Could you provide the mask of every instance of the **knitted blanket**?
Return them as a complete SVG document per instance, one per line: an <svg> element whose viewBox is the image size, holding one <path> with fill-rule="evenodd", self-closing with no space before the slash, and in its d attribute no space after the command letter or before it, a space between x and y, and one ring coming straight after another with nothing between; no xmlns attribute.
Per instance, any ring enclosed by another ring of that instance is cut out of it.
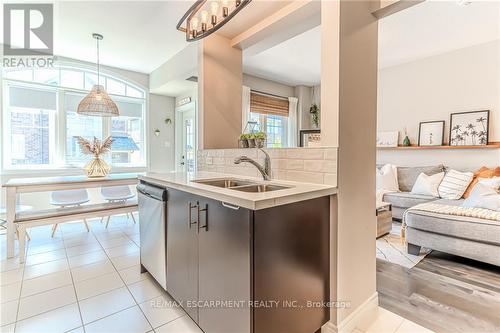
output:
<svg viewBox="0 0 500 333"><path fill-rule="evenodd" d="M406 210L403 215L402 223L401 236L402 242L405 242L406 220L407 214L412 211L421 211L428 212L451 215L460 216L490 220L500 222L500 211L495 211L487 209L482 208L457 206L451 205L447 205L430 202L417 205Z"/></svg>

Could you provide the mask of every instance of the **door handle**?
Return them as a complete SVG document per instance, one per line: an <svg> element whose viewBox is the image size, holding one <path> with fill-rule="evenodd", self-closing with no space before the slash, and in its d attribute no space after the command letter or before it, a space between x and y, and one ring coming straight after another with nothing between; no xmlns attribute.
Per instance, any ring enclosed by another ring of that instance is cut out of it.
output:
<svg viewBox="0 0 500 333"><path fill-rule="evenodd" d="M192 219L192 209L199 207L198 201L194 206L191 202L188 202L188 225L190 229L192 224L196 224L199 222L197 221L193 222ZM199 219L199 213L198 215L198 221Z"/></svg>
<svg viewBox="0 0 500 333"><path fill-rule="evenodd" d="M239 210L240 208L241 207L233 205L223 202L221 202L222 206L235 210Z"/></svg>
<svg viewBox="0 0 500 333"><path fill-rule="evenodd" d="M206 232L207 230L208 232L208 216L207 212L208 210L208 206L209 205L205 204L205 208L201 209L200 208L198 204L198 233L199 233L201 228L204 228ZM206 219L205 221L205 225L201 226L200 218L200 214L201 212L205 212Z"/></svg>

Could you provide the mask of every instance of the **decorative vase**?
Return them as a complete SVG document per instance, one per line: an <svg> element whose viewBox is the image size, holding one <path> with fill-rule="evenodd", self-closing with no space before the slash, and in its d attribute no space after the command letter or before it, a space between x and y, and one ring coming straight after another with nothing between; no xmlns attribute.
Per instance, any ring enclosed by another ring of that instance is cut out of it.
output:
<svg viewBox="0 0 500 333"><path fill-rule="evenodd" d="M264 146L265 140L263 139L254 139L255 141L255 146L258 148L263 148Z"/></svg>
<svg viewBox="0 0 500 333"><path fill-rule="evenodd" d="M246 139L239 139L239 148L249 148L248 140Z"/></svg>
<svg viewBox="0 0 500 333"><path fill-rule="evenodd" d="M100 156L96 156L84 166L84 170L88 178L102 177L106 176L110 171L110 166L103 160L98 157Z"/></svg>
<svg viewBox="0 0 500 333"><path fill-rule="evenodd" d="M248 143L248 147L251 148L255 148L256 146L256 140L254 139L247 139Z"/></svg>
<svg viewBox="0 0 500 333"><path fill-rule="evenodd" d="M411 145L410 139L409 139L408 135L406 135L403 141L403 146L406 146L407 147Z"/></svg>

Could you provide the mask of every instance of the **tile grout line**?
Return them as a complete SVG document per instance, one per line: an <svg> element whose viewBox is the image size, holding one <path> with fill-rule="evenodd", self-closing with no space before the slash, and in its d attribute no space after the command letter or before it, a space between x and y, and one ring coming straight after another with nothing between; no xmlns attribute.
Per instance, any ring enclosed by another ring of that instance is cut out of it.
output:
<svg viewBox="0 0 500 333"><path fill-rule="evenodd" d="M21 280L21 284L19 292L19 296L17 302L18 300L16 315L14 325L14 332L16 331L18 320L21 302L22 286L23 288L25 270L26 268L26 263L24 262L22 267L23 271ZM27 257L27 254L30 244L29 242L26 242L25 247L26 245L25 251L25 257ZM21 259L19 258L19 254L18 257L20 261Z"/></svg>
<svg viewBox="0 0 500 333"><path fill-rule="evenodd" d="M5 285L9 285L17 283L21 283L19 294L17 301L18 301L15 322L9 324L3 325L5 326L13 324L15 330L18 322L22 321L41 315L76 303L79 309L80 318L83 325L70 329L70 331L81 327L85 330L82 316L78 298L76 291L75 282L73 276L71 267L69 264L69 258L67 254L63 233L60 231L62 237L61 241L64 247L58 250L65 249L65 258L63 258L33 265L29 266L34 266L44 264L55 261L60 260L66 259L68 265L68 269L72 280L73 289L75 294L76 302L64 305L45 311L39 313L22 319L23 320L18 320L22 290L22 288L24 281L28 281L48 275L63 272L66 270L63 270L41 275L33 278L28 279L24 279L26 265L23 262L22 266L8 271L15 270L21 268L23 269L22 277L20 281ZM100 242L97 238L94 232L90 231L103 251L108 259L103 261L95 262L97 263L101 262L110 261L115 271L124 284L134 300L135 305L122 310L116 312L104 317L97 320L103 319L109 316L128 309L137 305L141 311L151 327L153 327L147 318L144 314L142 310L125 282L122 278L117 268L116 268ZM71 284L66 285L36 293L35 294L24 297L25 298L37 295L46 292L68 286ZM138 246L121 228L117 230L136 245ZM109 291L95 295L96 296L101 295L120 288L116 288ZM27 249L26 253L28 253L31 243L27 242ZM78 266L74 268L77 268L90 265L95 264L95 263L90 263L92 264ZM111 273L106 273L98 276L99 277ZM78 282L86 281L90 279L86 279ZM126 269L130 267L126 267L122 269ZM46 244L51 244L47 242ZM46 253L52 251L47 251Z"/></svg>
<svg viewBox="0 0 500 333"><path fill-rule="evenodd" d="M78 301L78 297L74 280L73 275L69 261L69 258L67 254L66 245L64 239L64 235L63 233L62 238L64 248L66 255L66 259L68 266L69 271L71 279L76 302L78 308L78 312L80 317L81 324L84 332L85 333L85 328L83 322L83 317L82 317L80 305ZM76 328L71 328L74 329Z"/></svg>
<svg viewBox="0 0 500 333"><path fill-rule="evenodd" d="M153 325L151 323L140 306L133 294L130 290L128 286L119 273L117 268L115 266L108 254L105 252L106 255L110 261L115 270L125 286L125 287L132 297L133 301L134 299L135 305L133 306L137 306L150 326L152 331L154 331ZM140 246L139 248L139 259L140 257ZM126 234L122 231L126 236L128 239L128 235Z"/></svg>

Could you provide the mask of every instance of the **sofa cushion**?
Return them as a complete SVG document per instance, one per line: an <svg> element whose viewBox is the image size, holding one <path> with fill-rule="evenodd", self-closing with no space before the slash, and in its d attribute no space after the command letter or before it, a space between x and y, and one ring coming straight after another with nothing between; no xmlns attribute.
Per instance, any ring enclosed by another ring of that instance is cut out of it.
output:
<svg viewBox="0 0 500 333"><path fill-rule="evenodd" d="M436 166L412 167L398 167L398 179L399 187L400 191L405 192L410 192L412 189L415 182L420 174L423 173L429 176L445 171L444 165L438 165Z"/></svg>
<svg viewBox="0 0 500 333"><path fill-rule="evenodd" d="M474 172L473 180L471 182L465 192L463 196L465 198L467 198L470 194L475 185L479 182L479 178L491 178L496 176L500 176L500 167L492 168L491 169L484 166L478 170Z"/></svg>
<svg viewBox="0 0 500 333"><path fill-rule="evenodd" d="M436 233L448 236L500 245L500 222L477 218L467 217L420 211L409 211L406 215L405 221L408 226L415 229ZM436 203L460 206L464 200L446 200L442 199L436 201Z"/></svg>
<svg viewBox="0 0 500 333"><path fill-rule="evenodd" d="M408 192L396 192L392 193L388 193L384 194L383 199L384 202L391 203L394 207L407 208L412 207L418 204L424 203L437 200L434 196L426 195L415 194Z"/></svg>

